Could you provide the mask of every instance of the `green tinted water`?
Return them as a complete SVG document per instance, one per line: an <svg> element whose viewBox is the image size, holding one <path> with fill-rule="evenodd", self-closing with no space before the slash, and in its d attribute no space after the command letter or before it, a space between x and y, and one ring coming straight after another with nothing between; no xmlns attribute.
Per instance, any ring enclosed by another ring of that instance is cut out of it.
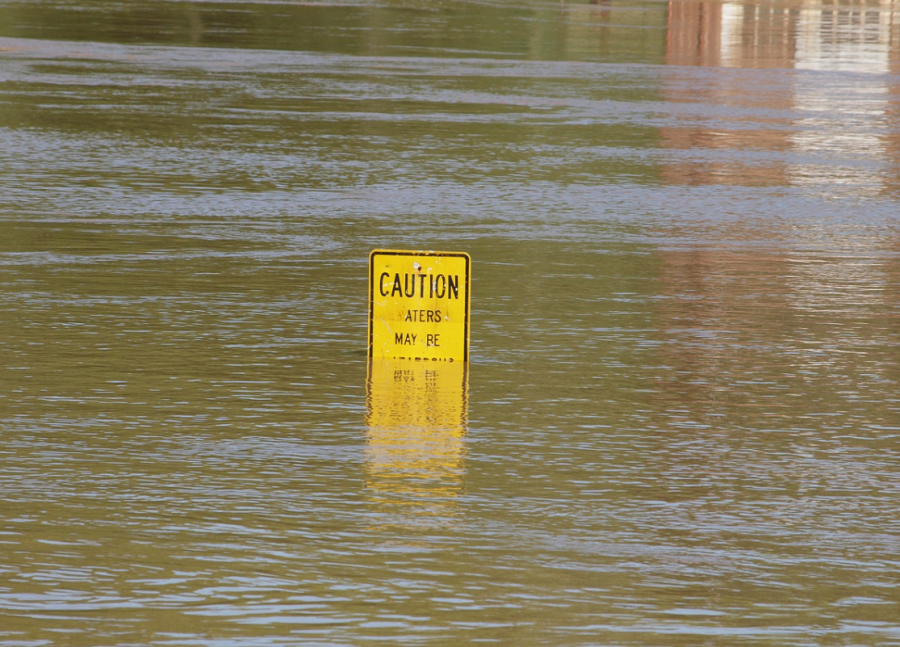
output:
<svg viewBox="0 0 900 647"><path fill-rule="evenodd" d="M899 642L900 408L900 122L896 7L886 4L605 3L12 2L0 0L0 634L0 645L459 645L887 645ZM473 258L472 358L465 372L366 364L367 253L378 248L466 250Z"/></svg>

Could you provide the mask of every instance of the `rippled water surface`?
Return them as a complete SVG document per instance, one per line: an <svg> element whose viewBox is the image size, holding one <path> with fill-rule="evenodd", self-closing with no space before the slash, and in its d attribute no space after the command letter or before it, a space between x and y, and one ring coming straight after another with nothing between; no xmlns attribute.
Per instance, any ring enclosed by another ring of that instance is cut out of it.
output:
<svg viewBox="0 0 900 647"><path fill-rule="evenodd" d="M900 10L896 2L540 2L61 0L0 0L0 635L0 646L198 645L220 647L295 645L899 645L900 628ZM471 361L442 367L366 361L367 254L374 248L460 250L473 256Z"/></svg>

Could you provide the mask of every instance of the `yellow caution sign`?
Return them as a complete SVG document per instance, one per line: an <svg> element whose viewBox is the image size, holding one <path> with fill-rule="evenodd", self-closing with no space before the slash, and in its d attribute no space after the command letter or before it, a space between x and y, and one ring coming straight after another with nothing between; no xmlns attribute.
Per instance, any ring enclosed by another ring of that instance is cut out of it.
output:
<svg viewBox="0 0 900 647"><path fill-rule="evenodd" d="M434 362L456 362L468 360L470 314L470 257L464 252L373 250L370 255L368 343L369 358L405 359Z"/></svg>

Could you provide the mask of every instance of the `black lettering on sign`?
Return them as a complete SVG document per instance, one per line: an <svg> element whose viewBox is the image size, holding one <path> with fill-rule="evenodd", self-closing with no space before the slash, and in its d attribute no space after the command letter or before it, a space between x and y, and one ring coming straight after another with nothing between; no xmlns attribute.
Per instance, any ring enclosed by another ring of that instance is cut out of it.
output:
<svg viewBox="0 0 900 647"><path fill-rule="evenodd" d="M459 275L454 275L448 278L448 283L449 289L452 294L452 298L459 299Z"/></svg>
<svg viewBox="0 0 900 647"><path fill-rule="evenodd" d="M426 279L428 279L428 298L446 298L459 299L459 285L460 279L459 275L446 275L442 274L432 275L403 273L401 279L401 273L395 273L390 288L385 286L385 279L390 279L390 274L384 271L380 277L380 284L379 289L381 296L401 297L412 298L426 298Z"/></svg>
<svg viewBox="0 0 900 647"><path fill-rule="evenodd" d="M439 341L439 334L426 334L426 346L432 347L436 347L440 346Z"/></svg>
<svg viewBox="0 0 900 647"><path fill-rule="evenodd" d="M440 310L430 310L420 309L418 310L407 310L403 318L403 322L414 322L423 323L421 322L437 323L442 321Z"/></svg>
<svg viewBox="0 0 900 647"><path fill-rule="evenodd" d="M406 333L397 332L395 335L395 345L414 345L416 340L417 334Z"/></svg>
<svg viewBox="0 0 900 647"><path fill-rule="evenodd" d="M433 357L429 358L413 357L409 357L401 356L397 359L404 360L429 361L436 362L443 362L452 363L455 361L452 357L450 358L439 358Z"/></svg>

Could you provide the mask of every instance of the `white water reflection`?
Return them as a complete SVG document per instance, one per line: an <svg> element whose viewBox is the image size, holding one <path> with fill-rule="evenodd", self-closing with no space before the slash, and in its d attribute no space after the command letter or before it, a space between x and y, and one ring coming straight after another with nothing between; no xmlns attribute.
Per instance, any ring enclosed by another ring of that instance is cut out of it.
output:
<svg viewBox="0 0 900 647"><path fill-rule="evenodd" d="M900 11L892 0L882 0L874 2L828 2L803 6L799 11L796 29L796 45L795 68L808 70L883 73L890 73L892 56L895 60L900 47L896 41L897 30L900 26Z"/></svg>
<svg viewBox="0 0 900 647"><path fill-rule="evenodd" d="M797 122L798 129L791 137L796 149L826 156L832 159L857 159L861 164L853 167L845 166L837 172L830 166L795 165L790 174L793 182L802 186L838 185L843 187L852 186L873 196L885 188L886 175L896 171L889 163L888 148L899 135L887 119L891 101L890 86L891 57L897 58L900 47L893 40L895 24L899 16L894 3L887 1L879 4L859 3L804 7L797 17L795 69L819 72L842 73L835 83L823 84L818 74L805 74L797 77L794 89L794 106L804 117Z"/></svg>

